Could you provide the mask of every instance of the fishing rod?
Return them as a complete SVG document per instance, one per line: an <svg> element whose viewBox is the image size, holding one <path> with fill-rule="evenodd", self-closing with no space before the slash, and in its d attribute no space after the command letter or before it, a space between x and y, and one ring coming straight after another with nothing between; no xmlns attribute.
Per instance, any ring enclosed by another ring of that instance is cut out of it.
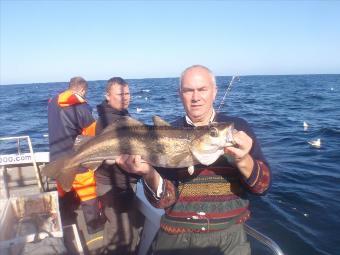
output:
<svg viewBox="0 0 340 255"><path fill-rule="evenodd" d="M224 102L226 98L226 97L230 91L234 82L234 81L237 76L232 76L232 77L231 81L230 81L225 93L217 110L217 114L219 112L221 108L224 104Z"/></svg>

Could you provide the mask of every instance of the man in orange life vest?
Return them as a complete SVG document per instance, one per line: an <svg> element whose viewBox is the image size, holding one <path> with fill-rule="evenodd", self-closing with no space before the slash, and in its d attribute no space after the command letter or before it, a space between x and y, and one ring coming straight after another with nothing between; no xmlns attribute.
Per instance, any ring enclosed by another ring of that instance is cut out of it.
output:
<svg viewBox="0 0 340 255"><path fill-rule="evenodd" d="M88 88L87 82L81 77L75 77L70 80L68 89L51 99L48 106L48 126L50 154L50 160L53 161L71 152L76 138L79 134L94 136L96 123L91 113L91 109L85 98ZM82 169L85 170L77 175L73 183L73 189L77 195L80 201L89 234L94 233L101 229L101 220L99 207L96 194L96 186L93 172L86 169ZM69 193L65 193L57 183L60 200L61 213L65 224L71 223L74 219L74 207L76 199L73 192Z"/></svg>

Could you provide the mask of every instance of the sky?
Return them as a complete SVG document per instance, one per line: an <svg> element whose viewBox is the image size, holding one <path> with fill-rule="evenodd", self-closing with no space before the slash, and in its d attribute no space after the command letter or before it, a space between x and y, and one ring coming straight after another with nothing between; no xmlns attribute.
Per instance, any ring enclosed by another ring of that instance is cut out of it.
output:
<svg viewBox="0 0 340 255"><path fill-rule="evenodd" d="M207 66L217 75L262 75L285 74L319 74L340 73L340 1L199 1L124 1L38 0L34 1L0 0L0 85L13 84L67 81L74 76L82 76L88 80L105 80L116 75L127 79L149 78L178 77L185 68L194 64L201 64Z"/></svg>

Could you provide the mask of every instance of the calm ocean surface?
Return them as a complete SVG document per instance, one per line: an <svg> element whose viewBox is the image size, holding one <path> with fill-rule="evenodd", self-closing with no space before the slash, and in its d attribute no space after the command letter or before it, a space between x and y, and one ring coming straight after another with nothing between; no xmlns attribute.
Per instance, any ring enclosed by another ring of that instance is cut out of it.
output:
<svg viewBox="0 0 340 255"><path fill-rule="evenodd" d="M235 83L221 111L231 115L235 115L246 118L256 132L273 173L273 185L266 197L251 197L252 218L248 223L275 240L287 255L340 254L340 85L340 75L302 75L300 76L245 76ZM67 88L67 83L48 83L44 84L27 84L7 86L0 86L0 136L23 135L31 135L34 151L48 151L48 139L43 135L47 133L47 100L51 97ZM151 124L152 115L158 115L170 121L183 115L183 109L177 94L178 79L167 78L165 79L142 79L128 80L133 97L130 107L131 114L138 119ZM91 81L88 98L96 116L95 106L100 103L104 96L105 81ZM219 104L231 77L218 77L217 81L219 89L216 108ZM322 147L318 149L311 147L307 142L321 137ZM8 148L8 144L1 143L0 153L16 153ZM309 122L309 130L303 131L303 121Z"/></svg>

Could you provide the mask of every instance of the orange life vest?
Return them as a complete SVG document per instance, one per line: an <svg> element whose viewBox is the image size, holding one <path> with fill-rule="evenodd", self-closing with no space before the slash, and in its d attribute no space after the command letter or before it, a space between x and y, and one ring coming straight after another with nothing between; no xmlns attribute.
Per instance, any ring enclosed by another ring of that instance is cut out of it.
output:
<svg viewBox="0 0 340 255"><path fill-rule="evenodd" d="M95 199L97 197L96 192L96 185L95 181L94 172L90 169L84 173L80 173L76 175L72 186L74 190L80 199L82 201L86 201L91 199ZM78 104L86 103L85 99L79 95L75 93L70 90L67 90L58 95L58 105L61 107L66 107ZM96 121L95 121L87 127L82 129L82 135L91 136L95 136ZM65 191L64 191L57 182L57 190L60 197L62 197L65 195Z"/></svg>

